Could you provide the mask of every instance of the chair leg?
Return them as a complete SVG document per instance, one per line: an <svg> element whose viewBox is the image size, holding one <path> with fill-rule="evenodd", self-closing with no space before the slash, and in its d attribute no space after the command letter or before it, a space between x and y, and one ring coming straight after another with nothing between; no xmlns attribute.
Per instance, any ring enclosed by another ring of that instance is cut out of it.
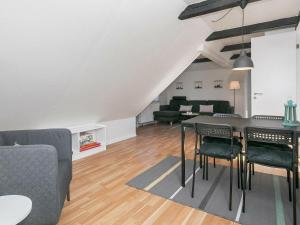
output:
<svg viewBox="0 0 300 225"><path fill-rule="evenodd" d="M199 156L200 160L199 161L200 165L199 165L202 170L202 154L200 153L200 149L199 151Z"/></svg>
<svg viewBox="0 0 300 225"><path fill-rule="evenodd" d="M232 186L233 170L233 161L231 158L230 163L230 186L229 201L229 209L231 212L232 208Z"/></svg>
<svg viewBox="0 0 300 225"><path fill-rule="evenodd" d="M214 165L214 168L216 168L216 160L214 156L214 163L213 161Z"/></svg>
<svg viewBox="0 0 300 225"><path fill-rule="evenodd" d="M299 186L299 177L298 166L296 169L296 187L298 190Z"/></svg>
<svg viewBox="0 0 300 225"><path fill-rule="evenodd" d="M248 187L249 185L249 190L251 190L251 177L252 173L251 168L251 166L252 168L251 163L249 163L249 182Z"/></svg>
<svg viewBox="0 0 300 225"><path fill-rule="evenodd" d="M243 159L241 154L240 157L240 175L241 185L242 191L244 186L243 175Z"/></svg>
<svg viewBox="0 0 300 225"><path fill-rule="evenodd" d="M70 201L70 187L68 187L67 196L67 201Z"/></svg>
<svg viewBox="0 0 300 225"><path fill-rule="evenodd" d="M239 163L240 159L239 157L241 156L239 154L237 157L237 169L238 183L238 189L240 189L240 161Z"/></svg>
<svg viewBox="0 0 300 225"><path fill-rule="evenodd" d="M291 190L291 185L290 174L290 170L287 170L287 178L288 184L289 198L290 203L292 201Z"/></svg>
<svg viewBox="0 0 300 225"><path fill-rule="evenodd" d="M297 225L297 213L296 209L297 211L296 206L296 184L298 179L297 174L296 168L297 169L299 169L294 167L293 170L293 224L296 225Z"/></svg>
<svg viewBox="0 0 300 225"><path fill-rule="evenodd" d="M255 175L254 163L252 163L252 175Z"/></svg>
<svg viewBox="0 0 300 225"><path fill-rule="evenodd" d="M207 156L203 155L203 173L202 178L204 181L205 177L206 163L206 159L205 161L206 157Z"/></svg>
<svg viewBox="0 0 300 225"><path fill-rule="evenodd" d="M194 195L194 191L195 181L195 176L196 164L197 150L198 149L195 149L194 154L194 159L193 170L193 174L192 187L192 191L191 196L193 199Z"/></svg>
<svg viewBox="0 0 300 225"><path fill-rule="evenodd" d="M206 180L208 180L208 156L206 156Z"/></svg>
<svg viewBox="0 0 300 225"><path fill-rule="evenodd" d="M243 176L243 199L242 212L245 213L245 203L246 193L245 191L247 187L246 188L247 173L247 160L245 157L244 166L243 164L244 168L244 172L242 176Z"/></svg>

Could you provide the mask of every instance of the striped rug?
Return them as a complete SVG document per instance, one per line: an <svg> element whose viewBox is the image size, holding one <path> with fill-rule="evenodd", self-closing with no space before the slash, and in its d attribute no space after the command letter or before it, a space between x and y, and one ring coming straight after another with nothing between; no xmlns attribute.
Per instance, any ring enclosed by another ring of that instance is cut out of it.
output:
<svg viewBox="0 0 300 225"><path fill-rule="evenodd" d="M186 160L186 187L182 189L180 180L181 174L181 162L179 157L169 156L151 168L129 181L127 184L132 187L143 190L187 206L189 206L221 217L247 225L288 225L292 224L292 203L288 201L288 185L285 177L275 176L256 172L252 179L252 190L246 192L246 213L241 213L242 199L242 191L237 188L237 178L236 169L234 169L233 192L233 207L232 211L228 211L229 191L229 168L224 166L217 165L215 169L212 165L209 165L209 177L208 181L202 179L202 170L198 167L196 172L195 196L191 199L192 175L193 160ZM300 216L299 200L297 203L298 215ZM299 191L297 191L297 199L299 199Z"/></svg>

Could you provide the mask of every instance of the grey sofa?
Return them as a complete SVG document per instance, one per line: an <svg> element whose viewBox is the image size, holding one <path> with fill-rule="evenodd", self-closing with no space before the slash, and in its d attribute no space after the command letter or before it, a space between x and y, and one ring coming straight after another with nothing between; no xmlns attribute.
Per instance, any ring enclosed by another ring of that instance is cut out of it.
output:
<svg viewBox="0 0 300 225"><path fill-rule="evenodd" d="M0 195L5 195L16 194L28 196L32 201L32 210L28 217L21 223L24 225L57 225L66 196L70 197L69 187L72 177L72 151L71 134L69 130L65 129L48 129L46 130L31 130L9 131L0 132Z"/></svg>

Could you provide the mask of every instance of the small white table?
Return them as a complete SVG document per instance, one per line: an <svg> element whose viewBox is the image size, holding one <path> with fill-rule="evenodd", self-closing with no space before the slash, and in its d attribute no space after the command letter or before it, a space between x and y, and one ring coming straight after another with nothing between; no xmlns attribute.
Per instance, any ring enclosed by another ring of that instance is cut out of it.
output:
<svg viewBox="0 0 300 225"><path fill-rule="evenodd" d="M3 225L15 225L19 223L25 219L29 214L32 208L32 201L27 197L20 195L7 195L3 196L0 196L0 224Z"/></svg>

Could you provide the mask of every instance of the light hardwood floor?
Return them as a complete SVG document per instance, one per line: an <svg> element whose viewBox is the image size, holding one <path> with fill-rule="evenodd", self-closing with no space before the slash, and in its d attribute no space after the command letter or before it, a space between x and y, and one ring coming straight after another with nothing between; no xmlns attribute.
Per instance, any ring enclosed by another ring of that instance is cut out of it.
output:
<svg viewBox="0 0 300 225"><path fill-rule="evenodd" d="M126 185L129 180L151 167L169 155L180 156L180 135L179 128L163 125L153 126L140 127L137 131L137 137L108 146L107 151L73 162L73 178L71 186L71 201L65 203L59 225L79 225L83 224L88 225L105 225L126 224L130 225L141 224L182 224L191 225L195 224L210 225L234 225L238 224L200 211L133 188ZM194 135L188 132L186 146L187 158L192 158L194 142ZM259 168L255 169L265 172L275 172ZM280 174L282 171L274 171Z"/></svg>

